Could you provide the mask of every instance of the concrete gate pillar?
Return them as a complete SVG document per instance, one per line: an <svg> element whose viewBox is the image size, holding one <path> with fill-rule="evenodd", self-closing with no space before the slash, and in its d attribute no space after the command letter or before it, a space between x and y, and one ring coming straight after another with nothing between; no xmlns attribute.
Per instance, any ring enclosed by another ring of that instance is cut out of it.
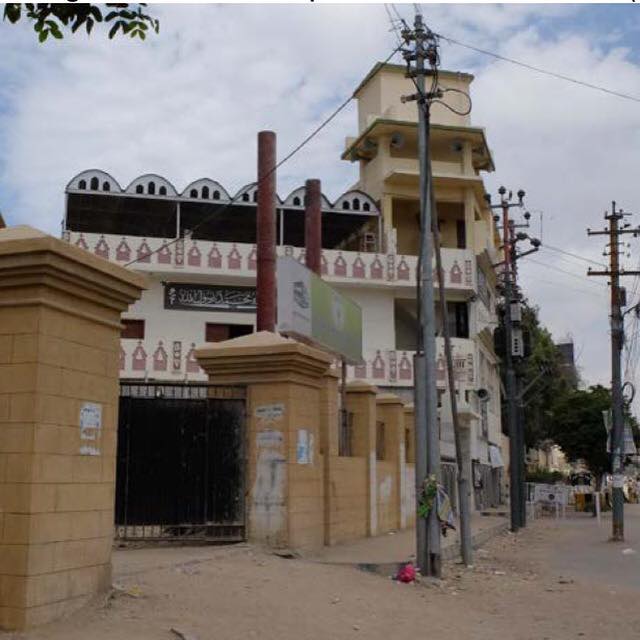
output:
<svg viewBox="0 0 640 640"><path fill-rule="evenodd" d="M213 384L247 387L246 429L247 457L245 492L247 497L246 510L249 539L276 547L305 548L321 547L324 542L324 460L319 448L328 441L321 429L330 423L331 406L322 406L327 397L327 373L333 358L325 352L270 332L265 331L206 346L196 351L196 358Z"/></svg>
<svg viewBox="0 0 640 640"><path fill-rule="evenodd" d="M367 515L366 532L368 536L375 536L378 531L378 506L376 444L376 401L377 387L364 382L353 381L347 384L346 404L348 412L353 414L353 431L352 435L353 455L365 458L367 473Z"/></svg>
<svg viewBox="0 0 640 640"><path fill-rule="evenodd" d="M403 502L406 491L406 471L404 421L404 403L401 398L393 394L381 394L376 398L378 420L384 423L385 451L385 460L391 465L393 482L391 489L392 494L388 496L389 509L393 515L389 523L391 528L405 528L407 519L403 517Z"/></svg>
<svg viewBox="0 0 640 640"><path fill-rule="evenodd" d="M145 278L29 227L15 227L0 231L0 626L7 629L20 629L47 622L84 604L91 596L110 587L113 526L118 395L120 314L138 298L145 285Z"/></svg>

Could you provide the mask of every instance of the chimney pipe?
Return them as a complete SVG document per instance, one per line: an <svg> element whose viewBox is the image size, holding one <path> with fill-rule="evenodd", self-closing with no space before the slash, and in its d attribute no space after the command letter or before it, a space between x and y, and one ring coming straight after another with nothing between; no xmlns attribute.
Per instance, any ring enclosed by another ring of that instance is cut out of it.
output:
<svg viewBox="0 0 640 640"><path fill-rule="evenodd" d="M257 309L257 331L267 331L274 332L276 325L276 170L276 134L271 131L260 131L258 135L258 167L256 248L257 246L257 283L256 287Z"/></svg>
<svg viewBox="0 0 640 640"><path fill-rule="evenodd" d="M321 225L322 205L321 188L321 181L317 179L308 179L305 184L305 261L306 267L321 277L322 226Z"/></svg>

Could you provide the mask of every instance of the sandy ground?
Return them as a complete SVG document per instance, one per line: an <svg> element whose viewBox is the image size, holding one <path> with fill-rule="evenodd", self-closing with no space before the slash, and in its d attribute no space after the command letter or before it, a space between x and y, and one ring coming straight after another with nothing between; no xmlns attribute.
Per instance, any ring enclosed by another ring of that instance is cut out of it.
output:
<svg viewBox="0 0 640 640"><path fill-rule="evenodd" d="M415 530L410 529L368 538L364 538L355 542L327 547L321 549L312 554L312 558L319 561L338 564L377 563L397 563L415 560ZM508 519L504 517L490 516L482 516L478 514L472 514L472 533L478 535L485 531L508 526ZM459 528L455 531L449 531L446 537L441 538L442 549L450 548L459 549Z"/></svg>
<svg viewBox="0 0 640 640"><path fill-rule="evenodd" d="M616 574L596 575L579 560L587 544L590 558L594 553L632 558L632 553L621 554L624 546L606 545L606 532L597 530L589 519L558 523L540 520L519 535L506 534L496 538L477 554L475 569L464 569L452 563L446 564L446 579L439 585L400 585L392 580L347 566L328 565L305 559L283 559L268 552L247 546L118 551L115 561L119 591L67 619L23 635L0 634L1 639L12 637L36 640L177 639L171 628L177 628L187 640L306 639L412 639L420 637L484 640L556 640L572 638L625 640L640 637L640 590L627 580L616 581ZM565 562L559 572L558 556L574 555L578 559Z"/></svg>

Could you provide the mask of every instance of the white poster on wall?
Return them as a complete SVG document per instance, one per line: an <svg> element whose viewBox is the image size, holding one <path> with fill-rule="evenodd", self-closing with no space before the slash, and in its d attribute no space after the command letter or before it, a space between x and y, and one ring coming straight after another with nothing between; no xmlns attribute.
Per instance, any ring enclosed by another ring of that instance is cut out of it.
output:
<svg viewBox="0 0 640 640"><path fill-rule="evenodd" d="M299 429L298 432L296 453L297 451L297 464L310 464L310 439L308 430L304 429Z"/></svg>
<svg viewBox="0 0 640 640"><path fill-rule="evenodd" d="M81 405L79 416L80 440L81 440L80 455L89 455L96 456L100 455L100 450L99 445L102 426L102 405L96 403L86 402Z"/></svg>

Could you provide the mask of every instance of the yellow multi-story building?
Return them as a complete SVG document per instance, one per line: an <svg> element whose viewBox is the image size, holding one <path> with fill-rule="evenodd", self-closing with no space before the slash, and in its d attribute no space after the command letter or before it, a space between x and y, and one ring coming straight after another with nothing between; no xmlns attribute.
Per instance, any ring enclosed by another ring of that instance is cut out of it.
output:
<svg viewBox="0 0 640 640"><path fill-rule="evenodd" d="M431 109L431 152L438 221L442 241L448 323L455 347L460 412L462 420L469 428L477 506L497 503L500 488L501 446L500 392L498 362L493 346L493 330L496 325L496 278L493 265L499 261L497 247L498 239L492 213L486 202L482 171L493 171L494 166L484 129L472 125L470 115L458 115L468 111L470 86L474 77L464 73L439 71L440 86L458 90L447 92L444 99L457 113L436 102ZM369 194L380 203L382 236L381 243L387 255L394 255L398 265L419 253L419 182L417 109L415 102L402 102L400 97L416 91L412 81L405 77L405 66L378 63L354 91L358 106L358 136L347 139L343 159L359 163L360 178L356 187ZM417 321L415 289L403 288L393 292L393 313L378 323L365 323L365 346L386 344L392 338L391 348L402 353L416 349ZM438 365L440 378L441 451L445 462L454 456L451 416L443 378L444 363L440 354ZM478 389L488 390L488 401L480 402ZM441 332L442 318L437 303L436 316Z"/></svg>

